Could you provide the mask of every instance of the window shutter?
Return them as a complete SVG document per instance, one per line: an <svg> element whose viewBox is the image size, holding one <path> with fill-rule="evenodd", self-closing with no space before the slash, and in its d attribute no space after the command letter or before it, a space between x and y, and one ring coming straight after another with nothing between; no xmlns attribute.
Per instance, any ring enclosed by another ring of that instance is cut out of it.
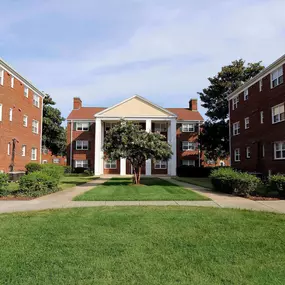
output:
<svg viewBox="0 0 285 285"><path fill-rule="evenodd" d="M91 150L91 141L88 141L88 150Z"/></svg>
<svg viewBox="0 0 285 285"><path fill-rule="evenodd" d="M87 123L89 124L89 131L91 131L92 122L91 124L91 122Z"/></svg>
<svg viewBox="0 0 285 285"><path fill-rule="evenodd" d="M195 131L196 132L198 133L199 131L199 124L195 124L195 129L194 127Z"/></svg>
<svg viewBox="0 0 285 285"><path fill-rule="evenodd" d="M180 144L180 148L182 152L183 150L183 142L181 140Z"/></svg>
<svg viewBox="0 0 285 285"><path fill-rule="evenodd" d="M73 131L76 131L77 127L77 123L75 122L73 122Z"/></svg>

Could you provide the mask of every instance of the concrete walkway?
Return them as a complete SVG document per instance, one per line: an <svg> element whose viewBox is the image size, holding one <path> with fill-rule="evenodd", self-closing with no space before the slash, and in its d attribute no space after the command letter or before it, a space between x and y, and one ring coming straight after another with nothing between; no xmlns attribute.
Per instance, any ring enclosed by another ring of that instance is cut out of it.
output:
<svg viewBox="0 0 285 285"><path fill-rule="evenodd" d="M254 201L238 197L212 192L204 188L175 180L168 177L160 177L169 181L169 179L173 183L194 191L208 197L213 201L72 201L73 198L107 181L111 177L101 177L101 178L94 180L82 185L28 201L0 201L0 213L18 212L27 211L36 211L41 210L62 208L83 207L115 206L198 206L205 207L228 208L234 208L281 213L285 213L285 201Z"/></svg>

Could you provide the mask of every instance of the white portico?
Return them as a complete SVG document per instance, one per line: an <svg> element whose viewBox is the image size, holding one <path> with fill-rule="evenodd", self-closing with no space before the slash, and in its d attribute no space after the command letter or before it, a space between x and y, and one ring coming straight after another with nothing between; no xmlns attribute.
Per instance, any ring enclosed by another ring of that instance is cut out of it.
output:
<svg viewBox="0 0 285 285"><path fill-rule="evenodd" d="M159 131L166 135L168 142L172 147L173 155L167 164L164 162L157 162L154 167L151 161L147 160L145 164L145 174L150 175L154 172L162 173L167 170L167 174L172 176L176 175L176 132L177 116L171 112L150 102L141 96L136 95L126 100L125 100L120 103L95 114L96 127L95 128L95 156L94 171L95 175L100 175L106 173L106 163L103 158L104 156L102 149L106 127L113 123L117 122L122 119L129 120L140 123L148 132L155 131ZM119 174L124 175L129 174L129 168L126 159L121 158L118 165L119 170Z"/></svg>

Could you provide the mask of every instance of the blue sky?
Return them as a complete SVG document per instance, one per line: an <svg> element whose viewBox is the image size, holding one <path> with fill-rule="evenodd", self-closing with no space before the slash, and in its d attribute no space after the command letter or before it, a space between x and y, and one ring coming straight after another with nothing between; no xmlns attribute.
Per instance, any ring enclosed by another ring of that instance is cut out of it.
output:
<svg viewBox="0 0 285 285"><path fill-rule="evenodd" d="M228 64L233 60L242 58L249 62L262 60L266 66L285 53L285 0L175 0L59 0L15 0L3 1L1 2L0 49L0 56L41 90L51 94L65 117L72 108L72 97L77 96L82 98L84 106L109 106L133 95L138 94L164 107L187 107L189 99L198 97L197 92L208 86L207 78L216 74L222 66Z"/></svg>

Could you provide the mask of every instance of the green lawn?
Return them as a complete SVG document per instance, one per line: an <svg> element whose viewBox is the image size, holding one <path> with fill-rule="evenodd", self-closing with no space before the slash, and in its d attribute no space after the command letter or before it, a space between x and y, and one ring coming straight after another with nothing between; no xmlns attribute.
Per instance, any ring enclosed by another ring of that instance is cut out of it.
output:
<svg viewBox="0 0 285 285"><path fill-rule="evenodd" d="M170 182L157 178L142 178L141 183L143 185L133 185L131 178L112 178L106 182L102 185L98 186L83 194L74 198L74 200L81 201L149 201L162 200L166 201L173 200L209 200L208 198L198 194L190 190L185 189L179 186L175 185Z"/></svg>
<svg viewBox="0 0 285 285"><path fill-rule="evenodd" d="M207 177L200 178L196 177L175 177L177 178L173 178L173 179L184 182L199 186L206 188L212 189L211 179Z"/></svg>
<svg viewBox="0 0 285 285"><path fill-rule="evenodd" d="M0 215L0 284L27 285L33 284L104 285L122 285L131 284L154 285L190 285L219 285L224 284L235 285L271 285L284 284L285 276L284 266L285 262L285 215L225 209L172 207L105 207L101 208L82 208Z"/></svg>

